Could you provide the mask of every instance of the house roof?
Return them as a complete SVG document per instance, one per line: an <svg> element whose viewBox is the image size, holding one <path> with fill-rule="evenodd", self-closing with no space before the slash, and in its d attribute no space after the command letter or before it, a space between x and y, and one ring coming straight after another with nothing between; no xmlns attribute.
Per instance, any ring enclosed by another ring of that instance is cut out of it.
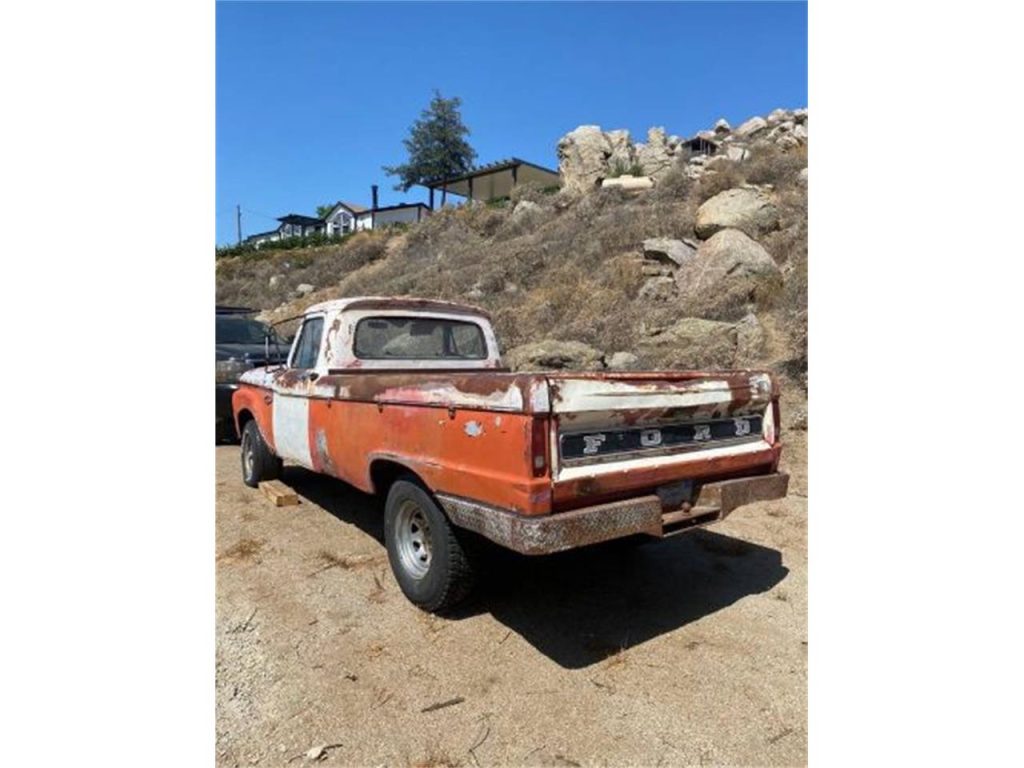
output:
<svg viewBox="0 0 1024 768"><path fill-rule="evenodd" d="M363 215L368 215L380 212L410 208L415 208L420 207L429 210L429 208L425 203L419 202L414 203L404 203L388 206L379 207L372 209L367 209L362 212Z"/></svg>
<svg viewBox="0 0 1024 768"><path fill-rule="evenodd" d="M334 215L338 208L344 208L352 214L354 215L362 213L368 210L365 206L345 201L337 201L324 218L325 219L329 218Z"/></svg>
<svg viewBox="0 0 1024 768"><path fill-rule="evenodd" d="M277 220L283 224L295 224L316 226L314 225L324 224L323 219L298 214L290 213L277 219Z"/></svg>
<svg viewBox="0 0 1024 768"><path fill-rule="evenodd" d="M558 171L514 157L513 157L474 168L463 174L447 178L430 181L423 185L431 189L441 189L465 197L469 196L470 179L474 181L473 187L474 197L488 199L507 196L513 186L513 175L516 183L536 182L546 186L558 184L560 180ZM475 183L478 179L482 180L480 184Z"/></svg>
<svg viewBox="0 0 1024 768"><path fill-rule="evenodd" d="M267 237L279 234L279 230L276 229L263 232L257 233L252 234L246 237L243 242L250 241L255 239Z"/></svg>

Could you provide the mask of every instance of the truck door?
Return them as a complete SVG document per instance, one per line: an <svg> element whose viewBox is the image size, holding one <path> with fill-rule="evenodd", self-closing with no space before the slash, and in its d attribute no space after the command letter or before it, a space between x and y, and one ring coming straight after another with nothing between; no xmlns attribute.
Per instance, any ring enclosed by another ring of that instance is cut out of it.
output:
<svg viewBox="0 0 1024 768"><path fill-rule="evenodd" d="M318 365L323 338L324 315L311 315L304 319L289 358L286 368L276 375L273 399L273 430L276 453L282 458L294 461L308 468L312 468L309 429L309 409L312 386L319 374Z"/></svg>

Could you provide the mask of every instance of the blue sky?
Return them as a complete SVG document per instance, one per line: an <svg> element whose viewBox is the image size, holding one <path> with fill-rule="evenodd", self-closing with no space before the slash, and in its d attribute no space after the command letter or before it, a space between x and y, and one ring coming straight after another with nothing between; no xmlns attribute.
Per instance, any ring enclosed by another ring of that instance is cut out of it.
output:
<svg viewBox="0 0 1024 768"><path fill-rule="evenodd" d="M679 3L478 3L218 2L216 10L216 80L217 242L235 242L235 204L243 208L243 236L277 227L273 217L290 212L314 214L317 205L342 199L369 205L370 184L380 185L382 205L426 200L426 190L393 191L395 181L380 169L405 160L402 140L435 89L463 100L462 113L480 164L512 156L557 168L555 145L560 137L580 124L597 124L607 130L627 127L635 138L643 138L650 126L664 126L668 132L689 136L723 116L734 124L777 107L807 106L807 8L805 3L733 2Z"/></svg>

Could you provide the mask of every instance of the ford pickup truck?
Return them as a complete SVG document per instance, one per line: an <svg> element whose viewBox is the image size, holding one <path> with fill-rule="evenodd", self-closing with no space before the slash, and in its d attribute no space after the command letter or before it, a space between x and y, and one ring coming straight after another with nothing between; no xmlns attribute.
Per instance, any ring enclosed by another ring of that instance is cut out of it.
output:
<svg viewBox="0 0 1024 768"><path fill-rule="evenodd" d="M572 372L513 373L504 368L488 313L474 307L424 299L362 297L315 304L304 313L285 365L258 367L243 374L233 397L233 414L241 439L242 478L249 487L279 476L283 460L339 479L384 499L384 537L390 565L405 596L426 611L444 611L464 599L472 586L474 559L467 554L475 534L526 555L544 554L635 535L668 537L719 521L742 504L785 496L789 477L777 470L781 452L778 389L770 373L760 371Z"/></svg>

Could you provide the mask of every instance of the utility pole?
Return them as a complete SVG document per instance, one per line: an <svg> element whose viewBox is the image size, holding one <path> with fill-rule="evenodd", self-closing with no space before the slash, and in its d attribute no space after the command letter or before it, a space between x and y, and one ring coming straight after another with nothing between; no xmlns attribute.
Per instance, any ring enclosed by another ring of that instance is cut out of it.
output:
<svg viewBox="0 0 1024 768"><path fill-rule="evenodd" d="M236 205L236 211L237 233L237 241L240 246L242 240L241 227L241 212L240 205Z"/></svg>

